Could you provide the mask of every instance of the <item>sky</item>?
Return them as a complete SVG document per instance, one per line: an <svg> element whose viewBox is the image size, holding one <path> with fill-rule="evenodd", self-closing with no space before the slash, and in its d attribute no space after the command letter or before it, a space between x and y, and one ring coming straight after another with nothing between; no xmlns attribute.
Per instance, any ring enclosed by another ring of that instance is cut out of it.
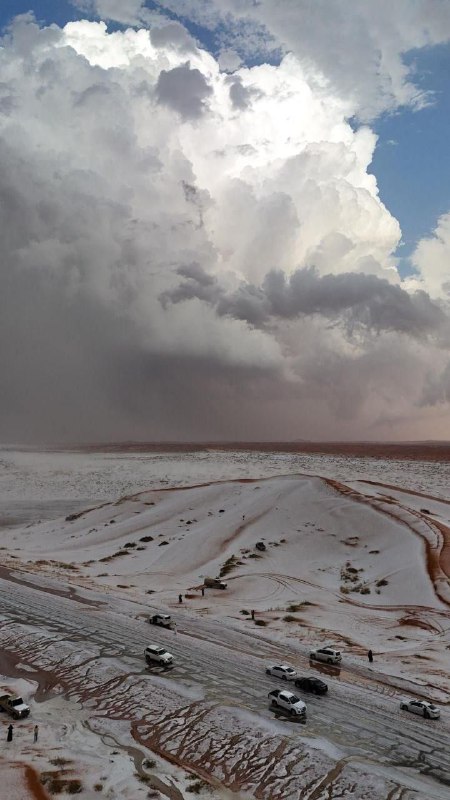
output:
<svg viewBox="0 0 450 800"><path fill-rule="evenodd" d="M450 439L450 4L445 0L359 0L153 0L2 0L0 11L0 441L40 444L136 440L415 440Z"/></svg>

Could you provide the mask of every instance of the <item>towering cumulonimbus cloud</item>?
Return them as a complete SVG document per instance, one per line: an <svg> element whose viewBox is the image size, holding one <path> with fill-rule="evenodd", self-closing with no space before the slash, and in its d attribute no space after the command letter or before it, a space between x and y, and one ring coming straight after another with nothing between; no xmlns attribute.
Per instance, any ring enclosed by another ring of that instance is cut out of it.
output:
<svg viewBox="0 0 450 800"><path fill-rule="evenodd" d="M3 39L0 54L0 233L2 245L0 269L0 436L1 440L175 439L393 436L390 421L396 419L397 436L436 435L441 418L432 405L447 402L444 387L448 358L448 303L444 280L429 280L426 242L417 248L417 278L402 282L393 255L401 237L399 225L379 199L375 177L368 170L377 140L368 125L350 126L356 103L334 82L323 81L324 65L305 64L296 52L286 53L280 63L221 70L220 61L200 47L182 25L145 9L144 2L84 1L77 4L138 28L109 33L105 23L84 21L42 29L29 14L16 19Z"/></svg>

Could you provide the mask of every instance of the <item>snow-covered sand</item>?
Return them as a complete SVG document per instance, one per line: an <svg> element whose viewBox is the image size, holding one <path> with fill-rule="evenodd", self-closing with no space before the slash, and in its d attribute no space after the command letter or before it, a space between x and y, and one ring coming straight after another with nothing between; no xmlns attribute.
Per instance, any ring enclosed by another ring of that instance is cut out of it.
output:
<svg viewBox="0 0 450 800"><path fill-rule="evenodd" d="M448 612L450 597L447 557L450 504L441 475L427 485L427 466L416 464L414 475L406 475L402 464L403 485L398 464L376 471L373 464L356 469L348 462L327 479L295 474L264 478L271 465L260 459L260 474L250 477L254 463L247 461L240 479L225 480L237 465L233 457L213 470L209 456L205 464L195 455L191 482L183 464L171 487L160 487L166 477L148 480L151 488L107 501L108 492L91 488L90 500L100 495L103 502L84 512L73 506L70 520L60 519L0 529L2 564L19 580L83 600L93 590L113 599L120 612L137 620L147 611L159 609L173 614L179 627L198 618L211 642L223 629L257 633L261 648L273 641L288 648L291 660L304 657L312 646L328 644L340 647L357 683L372 680L392 691L404 689L443 704L447 703L450 638ZM135 770L129 727L122 722L113 735L121 758L114 758L114 770L105 770L110 749L97 717L93 730L86 730L84 711L77 725L76 707L69 710L60 696L39 704L39 714L68 725L62 750L89 778L89 786L101 783L104 797L145 797L148 785L136 783L142 792L130 788ZM42 752L24 743L13 759L43 770L62 736L49 723ZM159 763L163 795L173 784L182 799L186 794L186 772L173 766L166 775L163 761ZM229 586L225 591L206 589L202 597L203 577L221 574ZM75 480L68 467L68 501L88 495L84 485L74 491ZM60 477L47 488L47 498L64 500L57 487ZM143 487L143 460L135 459L139 465L134 489ZM184 690L194 703L199 691L186 683ZM369 647L375 652L375 666L369 669L366 656ZM17 491L11 482L3 497L5 501ZM265 542L264 553L254 548L257 541ZM22 775L17 767L7 775ZM29 496L39 493L35 483ZM20 727L25 732L31 719Z"/></svg>

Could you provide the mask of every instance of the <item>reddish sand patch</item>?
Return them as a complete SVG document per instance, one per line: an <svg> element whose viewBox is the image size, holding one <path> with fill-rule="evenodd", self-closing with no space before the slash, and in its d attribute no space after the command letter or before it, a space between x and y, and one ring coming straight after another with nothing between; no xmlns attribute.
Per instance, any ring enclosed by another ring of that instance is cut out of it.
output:
<svg viewBox="0 0 450 800"><path fill-rule="evenodd" d="M82 452L133 453L158 452L158 453L214 451L288 452L293 453L336 455L344 455L356 457L450 462L450 442L394 442L388 443L380 442L127 442L125 443L95 444L87 446L76 446L69 449Z"/></svg>
<svg viewBox="0 0 450 800"><path fill-rule="evenodd" d="M38 774L34 768L22 762L16 761L7 761L0 759L1 800L50 800L50 797L40 782Z"/></svg>
<svg viewBox="0 0 450 800"><path fill-rule="evenodd" d="M425 621L417 617L413 617L403 617L398 620L398 626L408 626L417 627L427 631L435 633L437 628L432 624Z"/></svg>
<svg viewBox="0 0 450 800"><path fill-rule="evenodd" d="M29 788L30 796L36 800L49 800L50 797L40 782L39 777L35 769L28 765L25 768L25 777L28 790Z"/></svg>

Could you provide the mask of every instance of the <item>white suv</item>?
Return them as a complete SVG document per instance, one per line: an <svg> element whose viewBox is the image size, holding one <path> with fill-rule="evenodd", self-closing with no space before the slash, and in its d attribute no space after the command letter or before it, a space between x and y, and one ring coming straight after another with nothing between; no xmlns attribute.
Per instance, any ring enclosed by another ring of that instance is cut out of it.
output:
<svg viewBox="0 0 450 800"><path fill-rule="evenodd" d="M342 656L340 652L331 648L324 647L310 652L310 657L311 659L323 662L330 664L340 664L342 660Z"/></svg>
<svg viewBox="0 0 450 800"><path fill-rule="evenodd" d="M165 667L169 666L173 664L173 655L168 652L164 647L154 644L153 644L146 647L144 653L146 662L149 664L152 663L156 663L160 664Z"/></svg>
<svg viewBox="0 0 450 800"><path fill-rule="evenodd" d="M297 672L293 668L286 665L274 665L266 668L266 674L278 677L284 680L294 680L297 676Z"/></svg>

